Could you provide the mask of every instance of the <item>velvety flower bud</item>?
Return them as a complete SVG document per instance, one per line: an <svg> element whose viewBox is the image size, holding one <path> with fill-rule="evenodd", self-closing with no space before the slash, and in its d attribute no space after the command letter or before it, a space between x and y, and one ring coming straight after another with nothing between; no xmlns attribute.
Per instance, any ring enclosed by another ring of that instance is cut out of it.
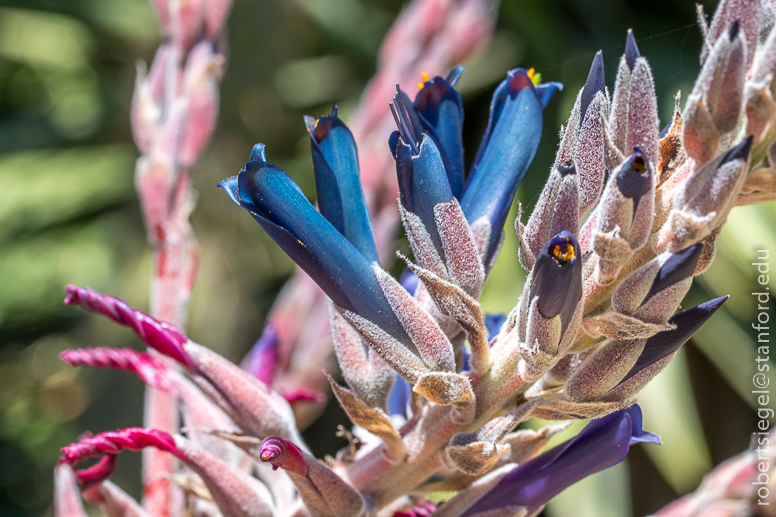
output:
<svg viewBox="0 0 776 517"><path fill-rule="evenodd" d="M301 452L294 444L277 436L267 436L261 441L259 454L261 461L272 465L273 469L282 468L285 470L293 472L301 476L306 476L307 472L307 467Z"/></svg>
<svg viewBox="0 0 776 517"><path fill-rule="evenodd" d="M611 173L594 218L590 218L586 225L595 225L592 234L592 248L598 257L595 272L595 281L601 285L605 285L615 279L628 258L646 243L650 233L654 216L654 205L656 182L654 165L640 148L634 148L634 153ZM582 234L588 233L583 229Z"/></svg>
<svg viewBox="0 0 776 517"><path fill-rule="evenodd" d="M157 51L149 71L143 62L138 63L136 81L131 106L130 119L133 137L138 148L144 154L149 152L162 118L162 109L165 91L165 75L167 71L167 63L171 56L172 48L168 45L161 45Z"/></svg>
<svg viewBox="0 0 776 517"><path fill-rule="evenodd" d="M567 487L587 476L615 465L624 459L631 445L642 442L659 443L659 437L642 429L642 416L638 405L592 421L574 438L515 468L502 477L500 481L473 504L462 515L466 517L508 506L526 509L525 515L535 515L552 498Z"/></svg>
<svg viewBox="0 0 776 517"><path fill-rule="evenodd" d="M627 156L635 147L640 147L653 165L658 162L659 145L658 141L659 127L655 89L651 69L645 58L640 56L632 31L629 30L626 42L626 51L620 60L608 123L609 131L613 145ZM610 168L616 167L620 163L611 163Z"/></svg>
<svg viewBox="0 0 776 517"><path fill-rule="evenodd" d="M703 63L710 58L707 48L712 48L717 41L724 36L725 32L735 23L739 24L743 39L746 43L747 53L745 68L749 68L755 57L755 53L760 35L761 21L763 17L761 2L742 0L721 0L718 4L709 31L707 44L703 50L701 58Z"/></svg>
<svg viewBox="0 0 776 517"><path fill-rule="evenodd" d="M461 202L463 211L471 226L486 225L488 238L483 254L485 265L489 264L499 245L503 226L516 189L537 149L542 131L542 111L554 92L562 87L557 83L535 86L524 70L519 68L509 72L507 78L498 87L493 96L489 121L466 184Z"/></svg>
<svg viewBox="0 0 776 517"><path fill-rule="evenodd" d="M359 166L356 144L351 132L338 116L336 105L331 114L317 119L305 116L305 121L310 138L318 199L318 206L322 215L370 261L379 262L368 212L359 175Z"/></svg>
<svg viewBox="0 0 776 517"><path fill-rule="evenodd" d="M463 66L458 66L451 71L446 78L437 76L423 83L416 97L414 105L423 126L432 128L437 136L446 157L445 166L452 194L459 199L463 191L464 177L463 144L462 139L463 120L464 116L462 99L454 87L464 70Z"/></svg>
<svg viewBox="0 0 776 517"><path fill-rule="evenodd" d="M711 317L728 298L728 296L723 296L678 313L668 321L676 328L658 333L647 341L642 352L634 365L618 385L624 384L652 365L673 354L685 343L689 340L696 331L711 318Z"/></svg>
<svg viewBox="0 0 776 517"><path fill-rule="evenodd" d="M736 127L742 111L744 88L747 66L747 44L741 31L739 22L735 20L715 43L703 66L685 107L685 121L683 127L683 141L688 155L701 164L708 162L717 152L718 136L731 131Z"/></svg>
<svg viewBox="0 0 776 517"><path fill-rule="evenodd" d="M517 327L521 357L527 362L532 376L539 376L552 366L573 343L581 317L581 308L583 304L582 289L582 259L578 242L570 232L564 231L550 240L539 254L530 276L525 285L520 301Z"/></svg>
<svg viewBox="0 0 776 517"><path fill-rule="evenodd" d="M727 152L708 163L683 181L675 190L672 207L667 220L657 234L657 249L672 251L684 248L701 240L709 235L725 221L729 212L735 205L747 175L753 138L750 136Z"/></svg>
<svg viewBox="0 0 776 517"><path fill-rule="evenodd" d="M567 231L574 235L579 232L579 177L574 163L563 163L554 167L536 205L525 227L521 227L518 221L518 234L522 233L519 254L521 263L526 270L530 271L536 259L536 256L552 235L556 235L563 231Z"/></svg>
<svg viewBox="0 0 776 517"><path fill-rule="evenodd" d="M603 187L606 166L604 160L604 121L608 115L608 92L606 91L602 52L600 50L595 56L586 81L577 98L564 130L559 149L555 161L555 167L568 167L571 162L575 164L579 184L579 218L588 212L596 203ZM577 233L576 228L573 233Z"/></svg>

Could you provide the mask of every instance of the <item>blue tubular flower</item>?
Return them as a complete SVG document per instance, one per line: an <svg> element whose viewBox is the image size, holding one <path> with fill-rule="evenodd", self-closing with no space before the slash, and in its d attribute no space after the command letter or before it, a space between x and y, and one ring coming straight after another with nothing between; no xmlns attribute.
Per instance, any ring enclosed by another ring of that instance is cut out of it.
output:
<svg viewBox="0 0 776 517"><path fill-rule="evenodd" d="M441 154L434 141L426 132L419 136L412 124L411 114L408 109L401 91L397 91L391 107L399 130L392 135L390 143L396 160L401 202L405 210L414 213L419 217L429 234L440 257L445 257L434 214L434 207L438 204L452 202L453 196Z"/></svg>
<svg viewBox="0 0 776 517"><path fill-rule="evenodd" d="M319 208L324 217L362 253L369 260L378 262L378 258L371 225L359 176L359 168L356 144L351 132L337 116L336 105L330 115L324 116L317 120L306 116L305 121L310 137Z"/></svg>
<svg viewBox="0 0 776 517"><path fill-rule="evenodd" d="M315 209L296 184L284 171L265 161L263 151L251 156L259 159L247 162L238 175L222 181L219 185L233 201L245 208L285 252L309 275L337 305L375 323L392 336L408 346L415 348L390 307L377 281L371 262Z"/></svg>
<svg viewBox="0 0 776 517"><path fill-rule="evenodd" d="M471 224L484 217L491 224L491 234L485 262L489 261L496 247L510 206L518 185L536 152L542 134L542 110L554 92L561 88L560 83L550 83L536 87L524 69L519 68L509 72L506 78L495 91L492 101L489 121L465 188L461 204L464 213Z"/></svg>
<svg viewBox="0 0 776 517"><path fill-rule="evenodd" d="M632 368L618 384L618 386L624 383L645 369L677 351L683 344L687 342L700 327L708 321L711 317L728 298L728 296L724 296L709 301L676 314L668 322L676 326L676 328L658 333L648 339L640 356Z"/></svg>
<svg viewBox="0 0 776 517"><path fill-rule="evenodd" d="M438 76L423 84L415 99L414 106L420 118L421 123L425 131L431 131L438 139L438 143L444 151L445 167L452 192L456 198L460 198L463 190L464 174L462 131L464 114L461 96L454 87L464 70L461 65L452 70L445 79Z"/></svg>
<svg viewBox="0 0 776 517"><path fill-rule="evenodd" d="M478 513L509 506L527 507L527 515L534 515L551 499L567 487L588 476L618 464L625 458L630 446L638 442L660 443L659 437L643 430L641 410L636 404L628 408L592 421L574 438L519 466L505 475L498 483L470 508L462 517L469 517Z"/></svg>

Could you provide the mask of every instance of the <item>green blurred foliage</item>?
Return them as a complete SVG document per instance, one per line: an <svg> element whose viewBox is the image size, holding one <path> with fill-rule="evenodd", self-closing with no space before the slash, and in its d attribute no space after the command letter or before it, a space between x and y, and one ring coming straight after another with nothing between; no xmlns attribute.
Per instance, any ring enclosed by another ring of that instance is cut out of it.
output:
<svg viewBox="0 0 776 517"><path fill-rule="evenodd" d="M103 345L140 347L131 332L61 304L65 283L86 285L120 297L140 308L147 308L149 255L131 178L136 154L129 130L128 115L137 59L150 61L160 40L154 13L145 0L0 0L0 514L10 516L51 514L51 470L59 450L85 430L97 431L142 424L142 386L127 374L66 368L56 357L65 348ZM266 142L270 159L287 170L312 198L314 193L307 139L301 115L326 113L335 101L347 117L373 72L380 40L403 4L398 0L236 0L229 24L229 66L223 82L220 121L211 146L194 171L199 198L192 222L202 249L202 263L190 307L189 336L238 361L259 334L271 302L293 268L291 263L246 214L238 212L214 184L239 170L254 142ZM757 249L776 250L775 206L736 208L720 238L715 266L695 283L686 307L728 292L733 297L680 356L640 397L647 427L662 433L665 445L635 447L625 464L573 486L546 510L552 516L625 516L650 514L683 492L693 489L707 469L745 448L756 421L749 385L757 353L751 328L756 306L749 293L756 288L753 260ZM460 84L466 108L465 141L468 150L475 149L485 124L490 95L505 71L516 66L534 67L548 80L564 82L566 88L546 111L544 140L518 195L526 218L546 177L557 143L557 131L566 118L595 51L603 48L610 88L627 29L633 28L642 52L653 66L663 123L670 119L675 91L689 92L698 69L699 35L692 1L578 0L504 0L493 42L471 62ZM508 311L518 298L525 276L516 258L517 238L507 227L505 247L482 299L487 311ZM115 481L135 495L139 492L139 454L121 456ZM331 435L343 414L328 411L312 428L317 435ZM334 452L321 442L318 454Z"/></svg>

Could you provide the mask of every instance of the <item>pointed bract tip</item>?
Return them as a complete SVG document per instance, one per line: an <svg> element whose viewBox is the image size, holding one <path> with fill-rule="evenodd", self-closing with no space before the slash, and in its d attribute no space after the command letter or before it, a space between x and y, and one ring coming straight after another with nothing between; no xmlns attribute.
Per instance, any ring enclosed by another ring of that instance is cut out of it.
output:
<svg viewBox="0 0 776 517"><path fill-rule="evenodd" d="M397 82L396 91L393 100L389 105L401 138L405 143L411 147L413 155L418 155L420 142L413 128L413 125L405 102L403 93Z"/></svg>
<svg viewBox="0 0 776 517"><path fill-rule="evenodd" d="M600 49L596 54L590 68L589 73L582 91L580 110L580 125L584 119L587 109L597 93L605 91L605 79L603 57L602 52Z"/></svg>
<svg viewBox="0 0 776 517"><path fill-rule="evenodd" d="M731 25L728 30L728 36L731 41L732 41L737 37L738 37L740 29L740 20L736 19Z"/></svg>
<svg viewBox="0 0 776 517"><path fill-rule="evenodd" d="M250 156L249 161L262 161L266 162L265 144L261 143L258 143L253 146Z"/></svg>
<svg viewBox="0 0 776 517"><path fill-rule="evenodd" d="M627 34L626 41L625 51L624 55L627 65L631 71L635 66L636 59L641 56L635 39L633 33L632 29L629 29Z"/></svg>
<svg viewBox="0 0 776 517"><path fill-rule="evenodd" d="M738 159L746 161L749 157L753 141L753 135L750 135L738 145L729 150L720 162L717 168L719 168L728 163Z"/></svg>

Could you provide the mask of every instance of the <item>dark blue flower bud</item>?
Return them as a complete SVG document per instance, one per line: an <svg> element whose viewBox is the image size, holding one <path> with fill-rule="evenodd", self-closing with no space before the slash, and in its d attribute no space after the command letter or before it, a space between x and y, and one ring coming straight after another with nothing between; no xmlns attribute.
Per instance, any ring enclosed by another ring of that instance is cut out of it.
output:
<svg viewBox="0 0 776 517"><path fill-rule="evenodd" d="M619 386L646 368L675 352L692 337L699 328L708 321L711 317L730 296L722 296L676 314L668 321L677 328L657 333L647 340L643 351L632 368L618 384Z"/></svg>
<svg viewBox="0 0 776 517"><path fill-rule="evenodd" d="M337 305L372 322L413 350L414 346L388 303L377 281L372 264L367 258L313 207L296 184L286 173L269 162L258 160L246 163L238 175L222 181L219 185L233 201L245 208L273 239L322 289Z"/></svg>
<svg viewBox="0 0 776 517"><path fill-rule="evenodd" d="M569 231L563 231L549 241L538 255L532 272L530 298L538 297L538 310L544 318L550 319L556 316L560 316L562 325L561 336L564 334L578 303L582 293L582 263L579 244L574 236Z"/></svg>
<svg viewBox="0 0 776 517"><path fill-rule="evenodd" d="M337 107L335 106L331 115L324 116L317 120L310 117L304 117L311 140L311 147L319 209L323 216L363 254L371 261L378 262L378 258L367 207L359 176L359 168L356 144L351 132L337 116Z"/></svg>
<svg viewBox="0 0 776 517"><path fill-rule="evenodd" d="M591 422L574 438L550 450L510 471L464 513L462 517L471 517L477 514L509 506L525 507L528 515L535 515L552 498L569 486L590 475L613 466L624 460L631 445L642 442L661 443L658 436L643 430L641 410L637 404Z"/></svg>
<svg viewBox="0 0 776 517"><path fill-rule="evenodd" d="M648 293L644 299L642 305L648 301L658 293L676 283L686 279L692 276L700 259L704 247L703 243L699 243L672 254L661 267L655 277Z"/></svg>
<svg viewBox="0 0 776 517"><path fill-rule="evenodd" d="M624 55L626 62L628 66L631 71L634 69L636 60L641 56L637 45L634 37L632 29L629 29L627 33L625 51Z"/></svg>
<svg viewBox="0 0 776 517"><path fill-rule="evenodd" d="M491 236L486 254L485 263L490 261L498 243L507 214L518 185L535 154L542 133L542 110L554 92L563 87L558 83L550 83L536 88L524 69L519 68L509 72L507 78L498 87L493 95L489 121L461 199L461 206L470 224L474 224L478 219L485 218L491 226Z"/></svg>
<svg viewBox="0 0 776 517"><path fill-rule="evenodd" d="M605 91L604 63L603 62L602 51L599 50L596 54L590 68L588 77L582 91L580 103L580 116L579 120L580 124L584 121L585 115L590 104L597 93Z"/></svg>
<svg viewBox="0 0 776 517"><path fill-rule="evenodd" d="M400 415L406 418L407 414L407 405L409 402L412 392L412 387L407 380L400 375L398 373L388 398L387 408L390 415Z"/></svg>

